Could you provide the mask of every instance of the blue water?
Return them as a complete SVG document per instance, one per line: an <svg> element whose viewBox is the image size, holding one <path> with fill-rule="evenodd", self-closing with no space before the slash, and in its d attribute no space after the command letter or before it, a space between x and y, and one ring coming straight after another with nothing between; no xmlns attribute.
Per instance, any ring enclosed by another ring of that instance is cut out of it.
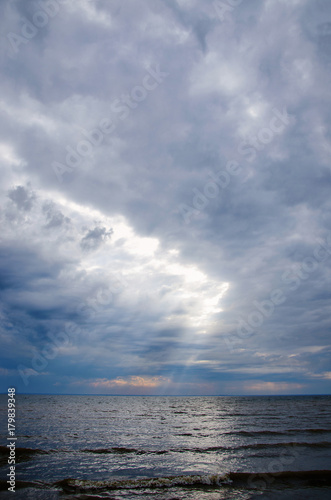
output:
<svg viewBox="0 0 331 500"><path fill-rule="evenodd" d="M329 473L313 472L331 470L331 396L263 397L146 397L17 395L16 402L17 449L22 458L16 469L16 480L39 482L38 486L25 484L26 488L15 492L23 498L82 498L87 493L107 498L132 499L137 497L166 499L181 498L200 499L243 498L282 498L289 494L303 498L309 493L312 498L330 498ZM1 445L6 446L6 396L1 395ZM285 480L280 471L311 471L306 476L294 475ZM0 478L5 479L8 468L6 461L6 449L2 448L3 461ZM2 491L3 498L11 493Z"/></svg>

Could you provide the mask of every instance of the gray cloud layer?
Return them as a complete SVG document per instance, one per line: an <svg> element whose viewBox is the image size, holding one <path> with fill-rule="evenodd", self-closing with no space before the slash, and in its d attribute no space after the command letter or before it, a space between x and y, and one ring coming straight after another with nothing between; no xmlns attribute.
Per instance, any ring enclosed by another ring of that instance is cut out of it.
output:
<svg viewBox="0 0 331 500"><path fill-rule="evenodd" d="M330 129L331 8L328 1L251 0L220 12L220 2L175 0L47 1L4 1L1 5L1 96L0 103L1 221L2 227L0 255L1 288L2 390L11 384L26 392L190 393L327 393L330 389L330 277L331 271L330 172Z"/></svg>

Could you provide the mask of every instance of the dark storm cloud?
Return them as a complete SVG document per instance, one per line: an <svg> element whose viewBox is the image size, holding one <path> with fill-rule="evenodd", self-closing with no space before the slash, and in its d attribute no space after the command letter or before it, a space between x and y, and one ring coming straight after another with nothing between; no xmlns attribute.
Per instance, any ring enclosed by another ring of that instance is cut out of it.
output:
<svg viewBox="0 0 331 500"><path fill-rule="evenodd" d="M33 205L35 199L35 195L33 193L29 193L29 191L22 186L18 186L9 191L8 196L16 205L19 210L28 211L30 211Z"/></svg>
<svg viewBox="0 0 331 500"><path fill-rule="evenodd" d="M53 202L47 202L43 205L42 209L44 214L46 215L47 223L45 226L45 228L49 229L62 226L64 224L70 224L70 218L66 217L58 210L56 208Z"/></svg>
<svg viewBox="0 0 331 500"><path fill-rule="evenodd" d="M2 66L0 113L2 184L1 189L2 249L1 258L2 282L1 337L6 347L5 366L24 365L35 390L59 383L65 392L73 392L82 377L80 391L91 389L90 382L115 392L117 385L134 389L137 375L157 391L187 392L190 382L209 384L203 392L240 393L265 387L286 388L286 384L301 384L302 392L325 392L331 371L328 361L330 324L329 287L331 274L330 235L330 60L329 46L331 15L329 2L251 1L227 6L224 18L213 2L177 0L69 2L52 1L53 11L32 2L5 1L1 6ZM47 359L45 343L51 343L56 356ZM52 340L49 335L67 334L68 342ZM44 26L36 26L40 10L46 13ZM16 356L10 352L17 339L22 347ZM62 164L61 182L53 167ZM157 385L153 376L172 379ZM283 300L273 303L279 289Z"/></svg>
<svg viewBox="0 0 331 500"><path fill-rule="evenodd" d="M104 227L96 227L93 229L89 230L86 234L82 239L80 243L82 249L86 251L98 249L97 248L110 237L113 232L113 229L108 230Z"/></svg>

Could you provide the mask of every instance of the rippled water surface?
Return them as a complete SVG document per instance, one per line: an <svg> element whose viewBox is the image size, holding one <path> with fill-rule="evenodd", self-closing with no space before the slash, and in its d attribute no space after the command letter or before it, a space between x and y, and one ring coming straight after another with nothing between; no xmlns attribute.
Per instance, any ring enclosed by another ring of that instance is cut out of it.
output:
<svg viewBox="0 0 331 500"><path fill-rule="evenodd" d="M301 397L124 397L102 396L29 396L17 395L17 456L20 462L16 468L17 480L25 481L24 487L15 494L26 498L87 498L86 494L104 498L129 499L140 497L165 499L186 498L194 499L249 498L288 498L297 498L331 498L330 475L325 471L331 469L331 396ZM6 397L1 395L1 430L6 429ZM7 474L6 449L2 446L2 478ZM3 433L1 442L5 447L7 434ZM308 471L304 476L296 473L301 471ZM39 485L26 483L38 481ZM2 496L10 495L4 490Z"/></svg>

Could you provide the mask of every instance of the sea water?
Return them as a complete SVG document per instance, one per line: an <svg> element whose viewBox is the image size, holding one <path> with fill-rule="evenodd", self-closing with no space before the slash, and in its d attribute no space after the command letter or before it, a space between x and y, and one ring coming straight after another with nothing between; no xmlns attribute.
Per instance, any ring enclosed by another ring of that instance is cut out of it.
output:
<svg viewBox="0 0 331 500"><path fill-rule="evenodd" d="M158 499L162 500L187 499L310 498L331 498L331 396L197 397L183 397L44 395L16 395L16 477L17 485L16 498L46 499L67 498ZM1 498L12 498L5 483L8 466L6 395L1 395Z"/></svg>

